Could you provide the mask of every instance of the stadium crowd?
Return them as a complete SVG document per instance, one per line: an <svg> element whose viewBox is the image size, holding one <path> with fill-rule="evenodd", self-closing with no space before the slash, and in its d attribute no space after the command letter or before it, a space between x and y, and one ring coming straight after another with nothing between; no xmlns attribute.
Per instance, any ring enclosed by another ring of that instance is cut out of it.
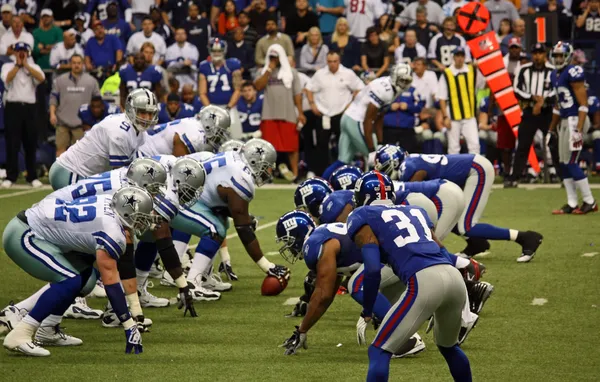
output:
<svg viewBox="0 0 600 382"><path fill-rule="evenodd" d="M469 50L454 16L466 0L404 2L379 0L68 0L2 0L0 36L1 85L0 122L0 156L2 187L8 188L15 182L21 169L27 168L26 180L35 187L42 186L38 179L59 155L106 115L121 112L126 95L139 86L154 91L160 102L159 124L194 115L204 106L211 104L226 106L231 113L233 138L261 137L272 143L280 155L277 174L295 183L310 175L321 175L336 158L341 115L364 84L386 74L395 62L410 62L414 75L411 89L399 95L384 116L384 143L400 144L410 152L441 154L447 152L450 126L437 96L440 74L452 64L461 46L467 63L471 62ZM559 39L575 42L575 62L584 66L588 81L596 84L596 42L600 36L600 0L489 0L484 3L491 13L490 27L496 32L509 73L514 76L539 53L545 62L547 46L528 43L524 15L556 13ZM498 131L499 116L482 79L477 80L477 110L478 142L476 150L466 139L458 150L482 152L499 168L508 173L517 142ZM590 130L590 146L596 153L581 159L594 170L600 169L600 138ZM590 112L592 128L600 128L600 105L590 89ZM546 158L544 132L533 136L539 158ZM517 93L524 106L547 108L551 103L543 99L536 106ZM225 61L211 62L213 50L225 54ZM533 179L537 175L535 168L527 175ZM521 168L516 180L528 172Z"/></svg>

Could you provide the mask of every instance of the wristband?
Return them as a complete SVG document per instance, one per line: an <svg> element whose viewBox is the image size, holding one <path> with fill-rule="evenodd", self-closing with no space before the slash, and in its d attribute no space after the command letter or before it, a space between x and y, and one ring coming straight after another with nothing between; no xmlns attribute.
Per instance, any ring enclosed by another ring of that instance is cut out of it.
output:
<svg viewBox="0 0 600 382"><path fill-rule="evenodd" d="M255 263L266 273L272 268L276 265L272 263L263 256L260 260Z"/></svg>
<svg viewBox="0 0 600 382"><path fill-rule="evenodd" d="M589 110L587 106L580 106L578 109L579 112L585 112L587 114Z"/></svg>
<svg viewBox="0 0 600 382"><path fill-rule="evenodd" d="M135 321L131 318L128 319L128 320L122 323L123 326L125 330L129 330L130 329L136 325Z"/></svg>
<svg viewBox="0 0 600 382"><path fill-rule="evenodd" d="M139 300L137 292L125 296L132 316L136 317L142 315L143 315L143 313Z"/></svg>
<svg viewBox="0 0 600 382"><path fill-rule="evenodd" d="M174 281L175 283L179 289L185 288L188 284L187 285L187 281L184 275L182 275L175 280Z"/></svg>

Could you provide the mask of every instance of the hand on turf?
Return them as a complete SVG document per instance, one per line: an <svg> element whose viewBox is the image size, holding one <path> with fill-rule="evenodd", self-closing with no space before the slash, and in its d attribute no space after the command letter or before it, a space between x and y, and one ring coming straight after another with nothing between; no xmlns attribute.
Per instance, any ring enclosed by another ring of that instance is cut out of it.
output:
<svg viewBox="0 0 600 382"><path fill-rule="evenodd" d="M193 302L193 298L190 291L190 287L188 283L188 286L179 289L179 298L178 309L184 309L184 318L189 311L191 317L196 317L198 316L195 309Z"/></svg>
<svg viewBox="0 0 600 382"><path fill-rule="evenodd" d="M251 220L250 224L253 231L256 232L256 231L258 227L258 220L254 215L250 214L249 217L250 215Z"/></svg>
<svg viewBox="0 0 600 382"><path fill-rule="evenodd" d="M142 338L137 325L135 325L130 328L125 330L126 342L126 353L128 354L132 353L132 349L136 354L143 353Z"/></svg>
<svg viewBox="0 0 600 382"><path fill-rule="evenodd" d="M285 266L279 265L275 265L275 267L270 268L267 274L271 276L277 277L278 279L282 279L289 280L291 274L289 269Z"/></svg>
<svg viewBox="0 0 600 382"><path fill-rule="evenodd" d="M280 347L286 348L284 355L293 355L297 353L298 349L302 348L306 349L308 348L307 343L307 334L298 332L300 327L296 326L296 330L293 333L291 337L284 341L284 342Z"/></svg>
<svg viewBox="0 0 600 382"><path fill-rule="evenodd" d="M290 318L297 317L303 317L305 316L307 311L308 305L305 301L300 300L295 306L294 310L289 314L284 317L286 317Z"/></svg>

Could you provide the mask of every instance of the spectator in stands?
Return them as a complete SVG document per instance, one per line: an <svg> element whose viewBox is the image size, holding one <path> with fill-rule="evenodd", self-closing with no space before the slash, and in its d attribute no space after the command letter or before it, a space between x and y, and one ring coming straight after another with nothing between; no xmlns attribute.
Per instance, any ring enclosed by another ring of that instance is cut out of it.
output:
<svg viewBox="0 0 600 382"><path fill-rule="evenodd" d="M188 37L188 42L195 46L198 50L199 54L199 62L204 61L208 56L208 46L211 35L211 27L208 19L200 16L198 4L193 3L189 5L187 18L184 22L182 26L185 30Z"/></svg>
<svg viewBox="0 0 600 382"><path fill-rule="evenodd" d="M141 28L142 22L145 17L149 15L151 6L157 4L156 0L131 0L130 2L131 6L131 10L132 14L131 21L134 26L134 30L139 31ZM181 2L184 4L187 6L187 2Z"/></svg>
<svg viewBox="0 0 600 382"><path fill-rule="evenodd" d="M193 117L194 115L194 110L193 106L186 104L182 102L180 96L176 93L170 93L167 97L167 102L159 105L158 123L161 124L184 118Z"/></svg>
<svg viewBox="0 0 600 382"><path fill-rule="evenodd" d="M0 33L0 38L10 29L12 21L13 16L12 12L13 8L10 4L4 4L0 9L1 14Z"/></svg>
<svg viewBox="0 0 600 382"><path fill-rule="evenodd" d="M167 46L173 43L173 33L171 27L163 21L162 13L160 9L157 5L152 5L150 9L150 17L154 25L154 32L161 36Z"/></svg>
<svg viewBox="0 0 600 382"><path fill-rule="evenodd" d="M95 36L87 41L85 49L85 62L86 70L89 72L99 68L108 68L110 72L116 71L116 66L123 58L123 51L118 38L112 35L106 35L104 27L100 21L95 21L92 26Z"/></svg>
<svg viewBox="0 0 600 382"><path fill-rule="evenodd" d="M197 48L188 42L187 41L187 35L184 28L177 28L175 32L175 43L168 48L166 54L166 62L167 70L174 73L175 77L179 82L180 86L187 84L191 84L195 90L197 84L198 64L199 54Z"/></svg>
<svg viewBox="0 0 600 382"><path fill-rule="evenodd" d="M327 45L324 45L321 33L318 27L312 27L308 33L308 41L302 48L300 56L300 68L315 71L324 67L327 63L327 56L329 49Z"/></svg>
<svg viewBox="0 0 600 382"><path fill-rule="evenodd" d="M36 0L13 0L10 2L12 5L14 10L14 14L21 18L24 24L24 27L29 31L33 30L36 26L36 17L38 5Z"/></svg>
<svg viewBox="0 0 600 382"><path fill-rule="evenodd" d="M302 91L297 71L290 67L286 51L281 45L275 44L269 47L262 61L266 62L259 76L254 83L258 91L264 91L261 128L262 138L272 143L277 152L287 154L293 176L298 176L299 144L299 137L297 126L306 124L306 119L302 106ZM287 170L286 166L280 166L280 171Z"/></svg>
<svg viewBox="0 0 600 382"><path fill-rule="evenodd" d="M13 45L18 42L22 42L26 43L30 47L34 46L34 40L33 35L24 30L24 26L22 20L18 17L13 17L11 23L11 29L6 32L0 39L0 55L12 55Z"/></svg>
<svg viewBox="0 0 600 382"><path fill-rule="evenodd" d="M87 19L84 13L77 13L75 16L75 25L74 29L76 33L76 41L83 47L85 47L88 40L94 37L94 33L91 29L86 26L87 22Z"/></svg>
<svg viewBox="0 0 600 382"><path fill-rule="evenodd" d="M410 3L402 12L399 16L397 20L401 25L405 26L410 25L414 25L417 21L417 9L420 5L425 8L427 13L427 21L433 24L441 25L444 19L444 14L439 4L433 1L427 0L419 0L416 2Z"/></svg>
<svg viewBox="0 0 600 382"><path fill-rule="evenodd" d="M69 146L73 144L84 136L84 131L81 126L82 122L78 115L81 106L90 102L93 96L99 96L100 94L98 83L95 78L83 71L83 57L78 54L74 54L70 59L70 63L71 69L69 73L65 73L58 76L53 80L49 111L50 117L50 123L56 128L56 155L57 157L67 150Z"/></svg>
<svg viewBox="0 0 600 382"><path fill-rule="evenodd" d="M534 10L535 12L542 13L555 13L557 16L558 23L557 27L558 31L558 36L559 40L569 40L572 38L571 34L572 28L573 18L570 11L563 4L558 2L558 0L544 0L542 4ZM577 35L577 31L575 31L575 39L585 39ZM598 32L593 39L595 42L598 37ZM589 1L588 4L592 4Z"/></svg>
<svg viewBox="0 0 600 382"><path fill-rule="evenodd" d="M444 17L449 17L454 16L454 14L455 10L460 8L468 3L468 1L464 0L451 0L447 2L442 6L442 11L444 15Z"/></svg>
<svg viewBox="0 0 600 382"><path fill-rule="evenodd" d="M575 24L576 28L576 35L578 39L585 40L584 47L594 47L594 43L600 39L600 0L590 0L587 5L582 14L577 17Z"/></svg>
<svg viewBox="0 0 600 382"><path fill-rule="evenodd" d="M491 21L488 27L489 28L494 31L498 30L500 23L503 19L507 18L514 22L519 19L519 15L517 10L514 4L507 0L487 0L483 3L489 11L491 15Z"/></svg>
<svg viewBox="0 0 600 382"><path fill-rule="evenodd" d="M81 128L84 132L87 131L102 120L107 116L113 114L121 113L121 109L115 104L111 104L108 102L103 100L101 96L97 95L92 97L90 103L82 105L79 110L78 115L81 121Z"/></svg>
<svg viewBox="0 0 600 382"><path fill-rule="evenodd" d="M349 25L347 20L343 16L337 20L335 31L330 37L326 38L325 42L328 46L330 51L336 51L340 56L342 65L355 71L361 71L360 62L360 42L353 36L349 34Z"/></svg>
<svg viewBox="0 0 600 382"><path fill-rule="evenodd" d="M329 35L334 32L337 20L344 14L345 10L344 4L344 0L320 0L316 2L315 10L319 16L319 27L323 35Z"/></svg>
<svg viewBox="0 0 600 382"><path fill-rule="evenodd" d="M223 10L220 14L218 20L218 33L222 35L227 35L231 31L232 31L239 26L237 15L236 3L232 0L226 0L223 5Z"/></svg>
<svg viewBox="0 0 600 382"><path fill-rule="evenodd" d="M467 48L465 39L460 35L456 33L456 21L454 17L449 17L444 20L442 28L442 32L437 34L431 41L428 50L428 57L433 65L441 71L445 70L449 66L453 63L453 52L456 47L461 47L465 48L466 54L466 61L470 63L470 54Z"/></svg>
<svg viewBox="0 0 600 382"><path fill-rule="evenodd" d="M525 21L519 18L513 22L513 32L505 37L500 44L501 51L504 56L508 53L508 44L510 40L514 37L520 38L522 45L526 44L525 37ZM502 0L505 1L507 0Z"/></svg>
<svg viewBox="0 0 600 382"><path fill-rule="evenodd" d="M114 3L117 7L117 9L120 18L130 19L132 17L126 13L126 10L130 9L130 6L128 0L89 0L87 2L85 10L87 14L93 17L98 20L103 21L107 19L107 9L109 5Z"/></svg>
<svg viewBox="0 0 600 382"><path fill-rule="evenodd" d="M377 30L379 35L379 39L383 42L388 46L388 52L393 55L395 51L400 45L400 39L398 35L394 30L394 22L388 14L384 14L379 18L377 26Z"/></svg>
<svg viewBox="0 0 600 382"><path fill-rule="evenodd" d="M366 33L367 41L362 43L361 52L361 66L363 70L367 72L371 71L375 72L377 79L387 72L390 62L387 45L379 39L376 27L372 27L368 28Z"/></svg>
<svg viewBox="0 0 600 382"><path fill-rule="evenodd" d="M410 30L414 30L417 36L417 41L425 47L429 47L430 42L433 37L439 32L439 28L434 24L429 22L427 18L427 9L423 6L419 6L416 10L416 22L407 29Z"/></svg>
<svg viewBox="0 0 600 382"><path fill-rule="evenodd" d="M434 97L437 91L437 86L438 82L436 74L432 71L427 69L427 64L424 57L418 57L413 59L412 63L413 71L413 80L412 85L419 94L421 99L425 102L425 108L432 108L434 104Z"/></svg>
<svg viewBox="0 0 600 382"><path fill-rule="evenodd" d="M33 55L35 62L43 69L49 69L51 68L49 60L51 51L55 45L63 40L63 31L59 28L53 25L53 15L51 9L43 9L41 12L41 18L39 27L33 31L34 42Z"/></svg>
<svg viewBox="0 0 600 382"><path fill-rule="evenodd" d="M50 54L50 66L60 72L64 71L71 70L71 57L75 54L81 55L82 63L84 54L83 49L80 45L76 43L76 31L72 28L63 33L63 42L55 45Z"/></svg>
<svg viewBox="0 0 600 382"><path fill-rule="evenodd" d="M405 63L411 63L415 58L419 57L426 58L427 54L427 50L424 46L417 42L417 38L416 34L414 30L407 30L405 33L405 43L400 45L394 52L395 60L396 63L404 62Z"/></svg>
<svg viewBox="0 0 600 382"><path fill-rule="evenodd" d="M254 50L258 39L258 34L255 28L250 25L250 19L249 14L243 11L238 15L238 21L239 25L242 29L244 36L244 40L248 46Z"/></svg>
<svg viewBox="0 0 600 382"><path fill-rule="evenodd" d="M313 27L318 27L319 21L317 14L309 10L308 0L296 0L296 11L290 14L285 17L285 33L289 35L293 39L295 47L299 48L306 43L306 41L309 29Z"/></svg>
<svg viewBox="0 0 600 382"><path fill-rule="evenodd" d="M250 81L245 81L242 86L242 95L238 102L237 107L242 127L242 137L244 140L252 138L261 138L262 135L260 129L264 95L257 93L254 83Z"/></svg>
<svg viewBox="0 0 600 382"><path fill-rule="evenodd" d="M273 16L277 21L276 15L268 10L267 5L265 0L252 0L251 7L250 11L248 12L250 20L250 24L257 32L259 36L263 36L265 33L269 33L266 30L266 22Z"/></svg>
<svg viewBox="0 0 600 382"><path fill-rule="evenodd" d="M45 80L45 76L42 70L29 55L31 51L31 46L23 42L17 42L11 50L11 54L14 55L14 61L6 63L2 66L0 77L6 88L5 99L4 126L7 178L2 182L1 187L8 188L17 180L19 173L18 155L22 144L24 149L27 174L26 181L36 188L41 187L42 183L37 178L36 160L37 138L37 128L34 117L36 113L36 86ZM13 20L18 20L22 23L16 16Z"/></svg>
<svg viewBox="0 0 600 382"><path fill-rule="evenodd" d="M178 94L180 87L180 83L176 78L172 77L168 79L168 94L174 93Z"/></svg>
<svg viewBox="0 0 600 382"><path fill-rule="evenodd" d="M187 84L183 84L181 92L181 99L184 103L192 106L194 110L194 113L198 113L201 109L203 105L194 89L193 85Z"/></svg>
<svg viewBox="0 0 600 382"><path fill-rule="evenodd" d="M106 13L107 17L102 22L107 34L111 35L115 35L120 40L122 47L126 46L127 42L132 34L133 33L131 24L125 21L123 17L119 15L118 4L112 0L106 7Z"/></svg>
<svg viewBox="0 0 600 382"><path fill-rule="evenodd" d="M128 94L132 91L139 88L145 88L154 92L159 100L162 97L163 89L161 82L163 78L162 73L158 68L153 65L149 65L146 60L143 52L138 52L134 57L134 61L133 65L129 64L125 64L120 68L119 73L121 79L120 88L120 99L121 109L125 110L125 101Z"/></svg>
<svg viewBox="0 0 600 382"><path fill-rule="evenodd" d="M153 64L160 66L163 64L166 51L166 45L164 39L154 31L154 24L151 18L148 16L144 18L142 25L142 31L134 33L129 40L127 44L126 53L128 56L132 56L139 52L142 45L146 42L151 42L155 49L155 55L153 59Z"/></svg>
<svg viewBox="0 0 600 382"><path fill-rule="evenodd" d="M501 20L500 25L496 34L497 40L499 42L500 42L507 36L512 33L512 22L510 19L506 18Z"/></svg>
<svg viewBox="0 0 600 382"><path fill-rule="evenodd" d="M81 2L76 0L47 0L44 4L44 8L48 8L53 11L54 19L54 24L59 27L63 29L67 29L71 27L76 13L80 11Z"/></svg>
<svg viewBox="0 0 600 382"><path fill-rule="evenodd" d="M150 42L145 42L142 46L140 50L144 57L145 61L147 65L153 65L153 59L154 61L156 51L153 44ZM154 65L155 69L161 74L162 80L161 84L163 89L169 89L168 77L169 77L166 71L162 66ZM165 98L168 93L167 92L163 92ZM160 101L164 101L164 99L160 99ZM158 93L156 97L159 97Z"/></svg>
<svg viewBox="0 0 600 382"><path fill-rule="evenodd" d="M243 78L250 79L250 72L249 70L255 66L255 61L254 49L244 39L244 33L242 27L237 27L233 32L233 37L232 41L229 45L226 55L227 58L235 58L239 60L241 64L241 69Z"/></svg>
<svg viewBox="0 0 600 382"><path fill-rule="evenodd" d="M307 98L305 90L306 86L310 80L310 78L305 72L298 71L298 75L300 82L300 87L302 90L302 109L304 113L310 110L310 105ZM295 57L292 56L287 58L290 64L290 67L295 69L297 68L296 64ZM291 171L290 173L289 172L291 178Z"/></svg>
<svg viewBox="0 0 600 382"><path fill-rule="evenodd" d="M403 91L394 101L390 106L389 111L384 115L383 124L383 144L390 144L400 145L409 152L418 152L418 144L417 135L415 128L419 122L419 115L424 107L425 103L421 98L414 86L410 86L407 90Z"/></svg>
<svg viewBox="0 0 600 382"><path fill-rule="evenodd" d="M164 23L174 29L181 27L183 27L189 12L189 7L192 3L197 6L200 14L207 13L201 0L184 1L178 0L168 0L163 2L162 16ZM169 20L169 13L171 13L171 20Z"/></svg>
<svg viewBox="0 0 600 382"><path fill-rule="evenodd" d="M340 136L340 124L343 113L352 100L365 85L363 83L354 71L341 65L341 59L338 53L334 51L330 51L327 56L327 66L318 70L313 76L306 87L306 92L310 107L310 111L306 113L307 123L303 129L305 158L311 171L320 175L329 166L331 158L326 154L329 150L329 143L331 135ZM312 130L316 134L316 144L314 143Z"/></svg>
<svg viewBox="0 0 600 382"><path fill-rule="evenodd" d="M520 64L522 49L520 38L514 37L509 41L508 47L509 45L509 53L504 56L504 63L507 70L512 80L516 72L518 71Z"/></svg>
<svg viewBox="0 0 600 382"><path fill-rule="evenodd" d="M265 27L267 34L261 38L259 40L256 46L255 55L255 61L257 66L261 66L265 65L265 58L268 50L271 45L278 44L283 47L287 56L294 56L294 47L292 41L288 35L279 32L277 23L277 19L275 16L271 16L266 22ZM258 0L263 1L265 0Z"/></svg>

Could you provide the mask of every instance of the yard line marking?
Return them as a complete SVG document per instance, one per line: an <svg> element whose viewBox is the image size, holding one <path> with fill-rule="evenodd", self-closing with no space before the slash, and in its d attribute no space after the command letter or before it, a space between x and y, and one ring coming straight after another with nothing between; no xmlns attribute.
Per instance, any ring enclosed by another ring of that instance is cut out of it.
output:
<svg viewBox="0 0 600 382"><path fill-rule="evenodd" d="M46 191L46 189L38 188L36 189L31 189L23 191L16 192L14 193L4 194L0 195L0 199L8 198L23 195L39 192L44 191Z"/></svg>
<svg viewBox="0 0 600 382"><path fill-rule="evenodd" d="M593 257L599 253L597 252L591 252L589 253L585 253L580 256L584 257Z"/></svg>
<svg viewBox="0 0 600 382"><path fill-rule="evenodd" d="M289 298L282 304L285 305L296 305L300 300L299 298L295 297L293 298Z"/></svg>
<svg viewBox="0 0 600 382"><path fill-rule="evenodd" d="M28 184L14 184L9 188L17 190L27 190L32 189L32 186ZM52 187L49 185L44 185L41 187L37 189L52 190Z"/></svg>
<svg viewBox="0 0 600 382"><path fill-rule="evenodd" d="M541 306L547 303L548 301L547 299L543 298L534 298L531 303L531 305L537 306Z"/></svg>
<svg viewBox="0 0 600 382"><path fill-rule="evenodd" d="M258 225L260 226L256 229L256 233L257 232L261 230L269 228L277 224L277 220L270 222L263 225ZM238 235L237 232L226 236L226 239L232 239L239 236ZM195 250L197 246L197 244L189 247L190 250Z"/></svg>
<svg viewBox="0 0 600 382"><path fill-rule="evenodd" d="M279 255L279 252L277 251L271 251L264 254L267 256L272 256Z"/></svg>

